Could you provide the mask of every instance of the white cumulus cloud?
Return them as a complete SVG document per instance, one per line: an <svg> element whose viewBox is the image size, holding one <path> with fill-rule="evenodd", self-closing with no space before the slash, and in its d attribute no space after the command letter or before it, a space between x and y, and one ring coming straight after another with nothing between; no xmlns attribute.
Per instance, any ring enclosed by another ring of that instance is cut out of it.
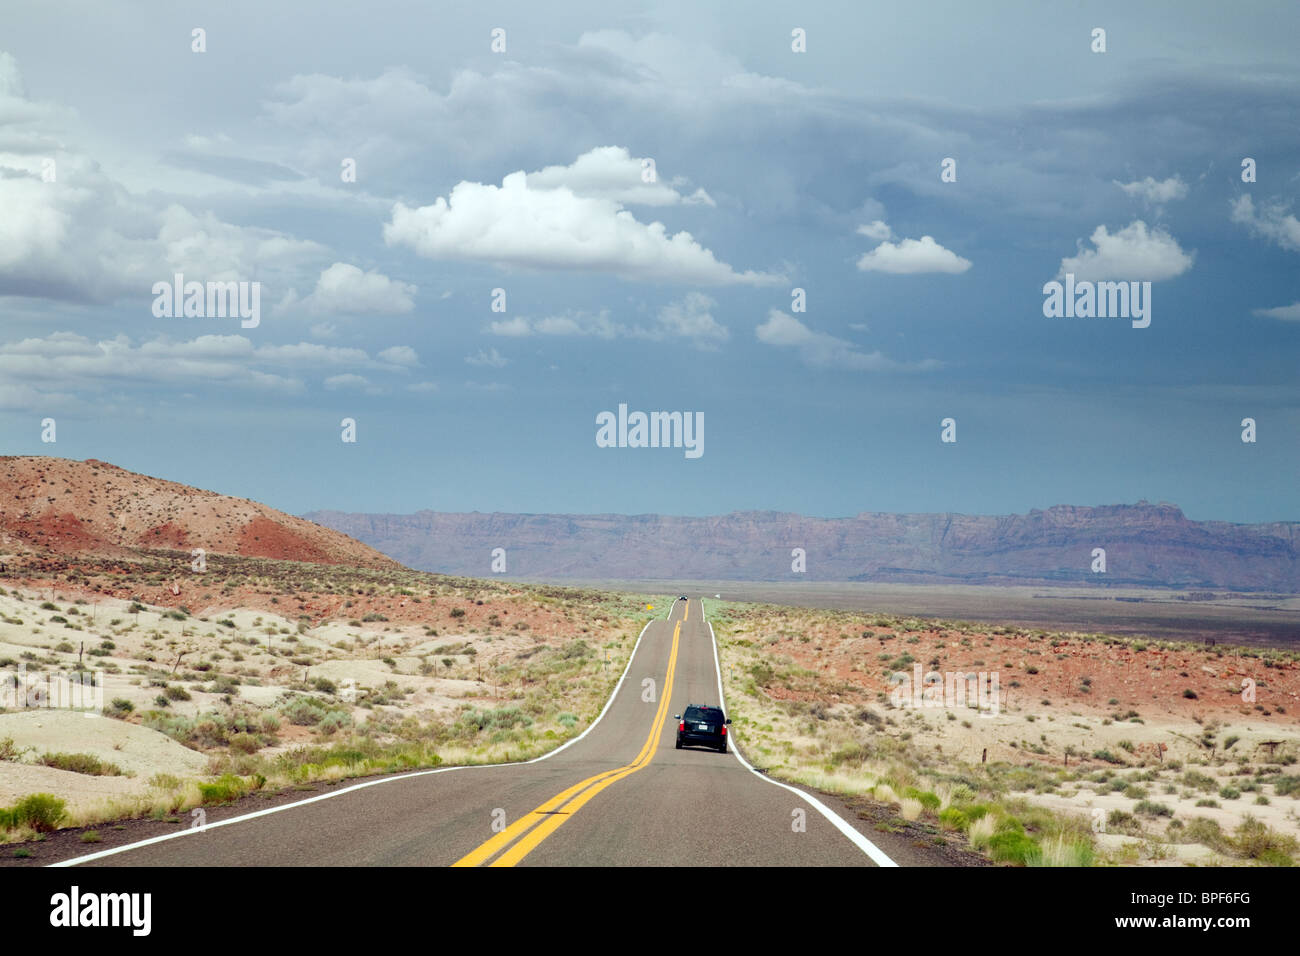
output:
<svg viewBox="0 0 1300 956"><path fill-rule="evenodd" d="M877 219L868 224L858 226L856 231L858 234L877 241L883 241L892 238L894 232L883 220Z"/></svg>
<svg viewBox="0 0 1300 956"><path fill-rule="evenodd" d="M1185 198L1189 190L1188 184L1183 181L1178 174L1161 181L1149 176L1141 180L1123 184L1117 180L1112 181L1130 197L1139 198L1150 204L1157 205Z"/></svg>
<svg viewBox="0 0 1300 956"><path fill-rule="evenodd" d="M1256 309L1252 313L1258 316L1267 317L1290 321L1300 321L1300 300L1290 305L1277 307Z"/></svg>
<svg viewBox="0 0 1300 956"><path fill-rule="evenodd" d="M569 166L549 166L525 176L529 189L549 189L568 188L574 195L608 199L625 205L638 204L657 206L688 204L717 205L702 188L689 195L683 195L673 185L687 185L689 181L682 177L675 178L672 185L659 180L657 169L649 165L647 158L632 157L626 147L608 146L595 148L580 156Z"/></svg>
<svg viewBox="0 0 1300 956"><path fill-rule="evenodd" d="M429 258L486 262L505 267L575 270L610 273L626 279L713 285L743 284L762 285L783 281L782 277L749 271L738 273L684 231L670 236L661 222L642 223L614 200L576 195L570 188L530 189L525 172L507 174L500 187L463 181L432 204L414 209L398 202L383 232L388 245L404 245Z"/></svg>
<svg viewBox="0 0 1300 956"><path fill-rule="evenodd" d="M813 330L791 315L773 307L769 312L767 320L756 328L756 335L759 341L772 346L795 349L804 363L808 366L846 369L856 371L927 370L940 367L940 362L930 359L910 365L889 359L878 351L868 353L860 351L851 343L830 334Z"/></svg>
<svg viewBox="0 0 1300 956"><path fill-rule="evenodd" d="M501 368L508 364L508 360L498 352L494 347L489 350L480 350L475 354L464 358L467 364L484 367Z"/></svg>
<svg viewBox="0 0 1300 956"><path fill-rule="evenodd" d="M311 314L401 314L409 312L414 308L413 297L417 290L417 286L389 278L375 270L365 271L351 264L336 262L321 272L314 290L299 301L296 291L291 291L276 311L283 312L296 303Z"/></svg>
<svg viewBox="0 0 1300 956"><path fill-rule="evenodd" d="M1085 249L1080 241L1078 256L1062 258L1058 278L1072 272L1078 280L1096 281L1113 280L1136 280L1159 281L1176 277L1191 268L1195 253L1185 253L1170 234L1158 228L1149 229L1144 221L1136 220L1112 235L1104 224L1097 227L1091 237L1094 249Z"/></svg>
<svg viewBox="0 0 1300 956"><path fill-rule="evenodd" d="M960 274L969 269L973 263L937 243L931 236L925 235L920 240L904 239L897 243L887 241L861 256L857 263L858 269L865 271L876 271L894 274L911 274L934 273Z"/></svg>
<svg viewBox="0 0 1300 956"><path fill-rule="evenodd" d="M707 295L692 291L679 301L667 303L658 313L656 326L645 333L648 338L682 338L691 340L697 347L707 349L714 348L729 338L729 331L712 316L712 309L718 304Z"/></svg>
<svg viewBox="0 0 1300 956"><path fill-rule="evenodd" d="M377 353L377 358L381 361L391 364L406 367L412 367L420 365L418 355L414 349L408 346L393 346Z"/></svg>
<svg viewBox="0 0 1300 956"><path fill-rule="evenodd" d="M1246 225L1252 233L1272 241L1287 250L1300 251L1300 222L1294 214L1289 213L1283 205L1273 204L1257 210L1250 195L1244 195L1231 202L1231 222Z"/></svg>

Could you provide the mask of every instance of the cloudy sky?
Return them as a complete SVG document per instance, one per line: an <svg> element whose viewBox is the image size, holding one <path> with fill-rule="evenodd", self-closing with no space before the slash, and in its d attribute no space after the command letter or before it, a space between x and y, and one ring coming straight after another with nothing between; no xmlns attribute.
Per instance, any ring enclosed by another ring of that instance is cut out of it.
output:
<svg viewBox="0 0 1300 956"><path fill-rule="evenodd" d="M0 37L0 435L5 453L92 458L291 510L719 513L756 508L832 516L869 511L1019 512L1059 504L1171 501L1199 519L1296 520L1300 458L1300 71L1294 53L1300 10L1293 2L1223 3L655 3L477 4L467 13L387 0L355 5L232 3L9 3ZM1150 283L1150 326L1137 329L1127 317L1045 317L1045 283L1075 279ZM704 450L597 447L597 414L633 410L703 413ZM256 283L258 317L166 314L154 289L182 281ZM1242 419L1256 420L1256 442L1242 442ZM341 441L343 418L356 421L356 442ZM54 419L56 442L42 442L43 419ZM948 417L957 441L940 441Z"/></svg>

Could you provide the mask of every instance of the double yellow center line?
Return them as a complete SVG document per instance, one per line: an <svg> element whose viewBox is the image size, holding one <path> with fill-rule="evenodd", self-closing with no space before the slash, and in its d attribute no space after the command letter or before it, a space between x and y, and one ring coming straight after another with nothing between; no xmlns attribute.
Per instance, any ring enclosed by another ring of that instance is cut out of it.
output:
<svg viewBox="0 0 1300 956"><path fill-rule="evenodd" d="M672 690L682 622L678 622L674 630L665 683L659 698L659 705L649 735L635 760L628 765L592 776L570 787L539 806L453 864L458 867L478 866L500 853L490 866L514 866L589 801L606 788L645 767L652 759L667 716Z"/></svg>

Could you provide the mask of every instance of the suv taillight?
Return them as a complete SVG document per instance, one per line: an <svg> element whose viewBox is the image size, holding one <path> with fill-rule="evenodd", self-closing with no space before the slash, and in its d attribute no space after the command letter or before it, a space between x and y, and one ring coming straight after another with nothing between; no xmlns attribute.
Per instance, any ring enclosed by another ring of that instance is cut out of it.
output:
<svg viewBox="0 0 1300 956"><path fill-rule="evenodd" d="M679 723L679 731L684 731L685 727L685 725L684 721L683 721Z"/></svg>
<svg viewBox="0 0 1300 956"><path fill-rule="evenodd" d="M725 725L721 727L721 735L725 737L727 733Z"/></svg>

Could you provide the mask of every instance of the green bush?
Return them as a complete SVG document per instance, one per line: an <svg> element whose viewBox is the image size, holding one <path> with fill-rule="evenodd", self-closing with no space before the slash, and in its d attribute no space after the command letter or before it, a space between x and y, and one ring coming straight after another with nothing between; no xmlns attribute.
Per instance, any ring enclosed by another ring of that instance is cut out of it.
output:
<svg viewBox="0 0 1300 956"><path fill-rule="evenodd" d="M265 778L260 775L245 778L228 773L209 783L200 783L199 788L203 805L232 802L253 790L260 789L265 783Z"/></svg>
<svg viewBox="0 0 1300 956"><path fill-rule="evenodd" d="M1189 842L1199 843L1216 850L1223 850L1227 848L1227 842L1218 823L1207 818L1198 817L1190 821L1183 832L1183 839Z"/></svg>
<svg viewBox="0 0 1300 956"><path fill-rule="evenodd" d="M13 806L7 814L13 828L27 826L38 832L51 832L67 817L66 804L64 800L47 793L31 794Z"/></svg>
<svg viewBox="0 0 1300 956"><path fill-rule="evenodd" d="M121 776L124 772L115 764L103 761L95 755L84 753L53 753L47 752L40 757L39 762L48 767L95 776Z"/></svg>
<svg viewBox="0 0 1300 956"><path fill-rule="evenodd" d="M1216 781L1212 776L1193 770L1188 770L1182 776L1181 781L1184 785L1208 792L1212 792L1216 789L1218 785Z"/></svg>
<svg viewBox="0 0 1300 956"><path fill-rule="evenodd" d="M319 702L312 698L300 696L292 700L281 708L281 712L292 724L300 726L313 726L320 723L327 713L325 707Z"/></svg>
<svg viewBox="0 0 1300 956"><path fill-rule="evenodd" d="M954 807L949 807L940 812L939 817L940 824L943 828L963 833L969 827L970 821L966 813L961 809Z"/></svg>
<svg viewBox="0 0 1300 956"><path fill-rule="evenodd" d="M1106 819L1108 829L1122 833L1133 834L1140 833L1142 829L1140 822L1133 814L1117 809L1109 812Z"/></svg>
<svg viewBox="0 0 1300 956"><path fill-rule="evenodd" d="M12 738L7 737L5 738L0 738L0 760L16 761L20 759L25 752L31 748L18 748Z"/></svg>
<svg viewBox="0 0 1300 956"><path fill-rule="evenodd" d="M1037 845L1025 833L1012 830L994 834L989 840L989 849L991 857L998 862L1008 862L1024 865L1039 852Z"/></svg>
<svg viewBox="0 0 1300 956"><path fill-rule="evenodd" d="M1297 842L1294 838L1278 833L1256 818L1247 814L1234 830L1232 846L1242 856L1267 862L1271 865L1293 866L1291 856L1296 852Z"/></svg>
<svg viewBox="0 0 1300 956"><path fill-rule="evenodd" d="M1272 780L1276 795L1283 796L1294 795L1300 792L1300 776L1291 776L1279 775Z"/></svg>
<svg viewBox="0 0 1300 956"><path fill-rule="evenodd" d="M347 713L340 710L334 710L326 713L318 725L318 730L325 735L332 735L341 729L352 725L352 717Z"/></svg>
<svg viewBox="0 0 1300 956"><path fill-rule="evenodd" d="M918 800L927 811L937 811L941 803L940 798L932 792L926 791L922 791L913 787L906 787L902 796Z"/></svg>
<svg viewBox="0 0 1300 956"><path fill-rule="evenodd" d="M209 693L220 695L239 695L239 687L236 679L224 675L217 677L207 689Z"/></svg>
<svg viewBox="0 0 1300 956"><path fill-rule="evenodd" d="M261 749L263 745L259 737L254 734L242 733L231 736L229 743L230 750L235 753L250 754L254 753Z"/></svg>

